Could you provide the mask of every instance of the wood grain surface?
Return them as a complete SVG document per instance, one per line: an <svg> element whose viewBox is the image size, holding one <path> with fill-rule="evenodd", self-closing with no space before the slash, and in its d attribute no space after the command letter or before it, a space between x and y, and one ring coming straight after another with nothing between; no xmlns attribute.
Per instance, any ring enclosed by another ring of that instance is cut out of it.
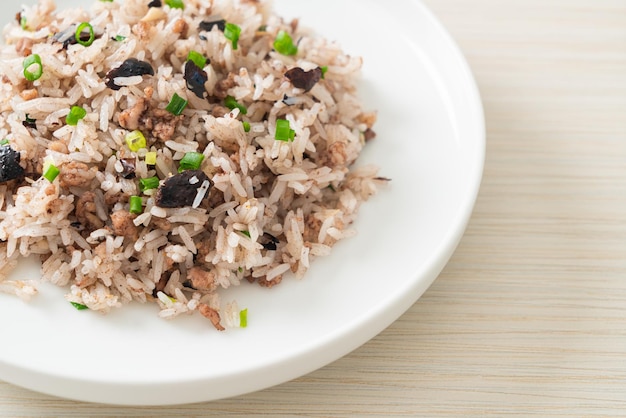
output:
<svg viewBox="0 0 626 418"><path fill-rule="evenodd" d="M484 101L487 129L487 154L483 185L467 232L447 267L426 294L401 318L373 340L347 356L311 374L268 390L216 402L175 407L133 408L96 405L53 398L0 382L0 417L117 416L134 417L209 416L309 416L322 417L397 416L626 416L626 0L425 0L428 5L455 38L473 69Z"/></svg>

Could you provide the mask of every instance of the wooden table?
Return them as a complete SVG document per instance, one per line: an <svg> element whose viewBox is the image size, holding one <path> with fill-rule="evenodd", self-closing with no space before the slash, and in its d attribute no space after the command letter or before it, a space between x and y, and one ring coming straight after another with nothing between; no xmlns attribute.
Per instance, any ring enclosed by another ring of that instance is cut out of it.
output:
<svg viewBox="0 0 626 418"><path fill-rule="evenodd" d="M373 340L351 354L322 369L288 383L253 394L207 404L168 408L121 408L73 402L42 395L0 382L0 417L103 416L293 416L490 416L515 415L565 416L626 415L626 0L425 0L457 40L475 73L484 100L488 137L484 182L469 227L455 255L431 288L404 316Z"/></svg>

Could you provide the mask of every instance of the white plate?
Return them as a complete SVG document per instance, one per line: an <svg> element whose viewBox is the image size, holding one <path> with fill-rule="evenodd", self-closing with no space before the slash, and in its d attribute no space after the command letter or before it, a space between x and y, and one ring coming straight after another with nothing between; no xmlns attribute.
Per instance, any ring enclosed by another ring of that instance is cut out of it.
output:
<svg viewBox="0 0 626 418"><path fill-rule="evenodd" d="M329 257L317 260L303 281L289 280L270 290L247 284L224 294L226 300L235 299L249 311L249 328L218 333L201 317L182 317L170 322L157 319L155 306L134 305L105 316L86 311L78 312L63 299L64 290L46 285L29 305L7 295L0 295L0 379L41 392L79 400L119 404L149 405L186 403L212 400L259 390L306 374L335 360L366 342L392 323L420 297L446 264L464 231L476 197L482 173L485 146L483 114L479 94L467 64L445 30L422 4L414 0L396 0L392 8L376 0L320 0L312 1L276 0L275 7L283 16L300 17L301 23L338 42L346 50L365 59L361 94L371 108L379 108L378 137L367 147L362 160L380 164L382 176L393 178L391 184L363 206L356 226L359 235L339 243ZM18 11L23 0L4 1L4 23ZM22 268L16 275L39 274L30 265ZM78 0L60 0L59 7L78 4Z"/></svg>

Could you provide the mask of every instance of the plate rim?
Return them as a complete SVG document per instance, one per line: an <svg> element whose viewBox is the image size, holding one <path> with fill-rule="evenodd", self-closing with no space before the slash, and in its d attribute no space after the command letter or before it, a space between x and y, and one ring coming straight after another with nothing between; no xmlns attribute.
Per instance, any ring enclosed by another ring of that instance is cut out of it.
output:
<svg viewBox="0 0 626 418"><path fill-rule="evenodd" d="M411 297L379 304L369 315L370 319L366 321L362 319L356 323L347 322L324 339L310 345L305 349L275 363L263 365L254 370L248 370L224 377L225 385L229 387L242 380L240 375L273 372L272 377L262 383L250 382L246 385L237 384L238 390L226 390L222 393L214 392L200 396L196 393L172 399L155 397L152 385L130 383L116 390L133 390L135 401L113 399L109 396L85 396L83 386L87 382L76 379L70 381L63 377L41 375L35 370L26 370L0 361L0 369L3 373L3 380L30 389L56 396L83 401L122 405L174 405L215 400L240 395L267 388L293 379L318 369L344 356L370 340L395 321L415 303L435 280L447 263L457 247L469 222L479 192L484 166L486 142L484 111L478 86L468 63L461 50L443 25L420 0L403 0L419 8L420 12L435 28L442 41L451 49L460 65L459 70L465 78L464 84L477 116L474 135L479 139L476 145L476 171L468 188L464 205L458 212L463 215L455 219L454 225L448 230L450 236L442 240L446 248L437 252L437 259L429 265L427 274L411 281ZM86 380L92 389L110 390L110 382ZM168 382L170 386L207 384L202 378L183 382ZM163 390L163 382L156 382L157 389ZM397 294L388 297L397 299Z"/></svg>

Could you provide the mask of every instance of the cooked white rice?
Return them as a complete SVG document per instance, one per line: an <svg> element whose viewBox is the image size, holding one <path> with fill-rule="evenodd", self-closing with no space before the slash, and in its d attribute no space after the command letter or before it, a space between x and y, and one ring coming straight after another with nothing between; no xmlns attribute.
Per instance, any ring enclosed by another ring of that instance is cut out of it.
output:
<svg viewBox="0 0 626 418"><path fill-rule="evenodd" d="M367 139L371 137L376 113L364 110L356 96L356 82L362 59L345 54L338 45L305 32L296 21L286 21L273 14L267 2L251 0L185 0L183 10L145 0L96 1L89 11L79 9L56 11L52 0L41 0L37 5L25 7L4 31L6 41L0 52L0 139L7 138L6 146L20 153L23 176L0 183L0 290L27 299L36 293L36 283L9 278L19 259L36 253L42 257L42 279L68 288L67 300L103 313L132 301L155 302L163 319L198 310L218 328L240 325L237 303L221 303L219 295L226 288L247 281L271 287L287 276L302 277L315 257L326 256L337 241L355 234L350 227L361 202L373 194L381 181L374 166L351 169ZM208 180L194 177L188 183L199 187L191 204L170 208L159 204L157 188L140 192L139 179L157 176L163 189L165 180L178 174L179 161L190 151L204 155L200 169ZM193 50L207 58L203 91L197 95L184 77L188 54ZM76 41L72 29L83 21L91 23L96 38L87 46L74 42L62 43L59 32ZM242 28L236 50L218 24L208 30L200 23L221 18ZM154 74L108 74L131 58L149 63ZM273 48L279 31L286 31L297 45L297 55L283 55ZM42 77L32 82L25 78L23 61L34 53L41 58ZM307 87L297 87L288 71L297 67L320 79ZM189 101L180 118L163 111L175 94ZM125 141L126 134L138 128L147 139L147 146L133 151ZM295 134L292 140L275 140L277 119L286 119ZM87 114L74 126L65 123L72 106L82 107ZM61 173L51 182L42 176L43 166L53 164ZM142 197L142 213L129 213L130 196ZM224 107L226 95L247 109ZM156 153L156 164L147 164L147 152Z"/></svg>

